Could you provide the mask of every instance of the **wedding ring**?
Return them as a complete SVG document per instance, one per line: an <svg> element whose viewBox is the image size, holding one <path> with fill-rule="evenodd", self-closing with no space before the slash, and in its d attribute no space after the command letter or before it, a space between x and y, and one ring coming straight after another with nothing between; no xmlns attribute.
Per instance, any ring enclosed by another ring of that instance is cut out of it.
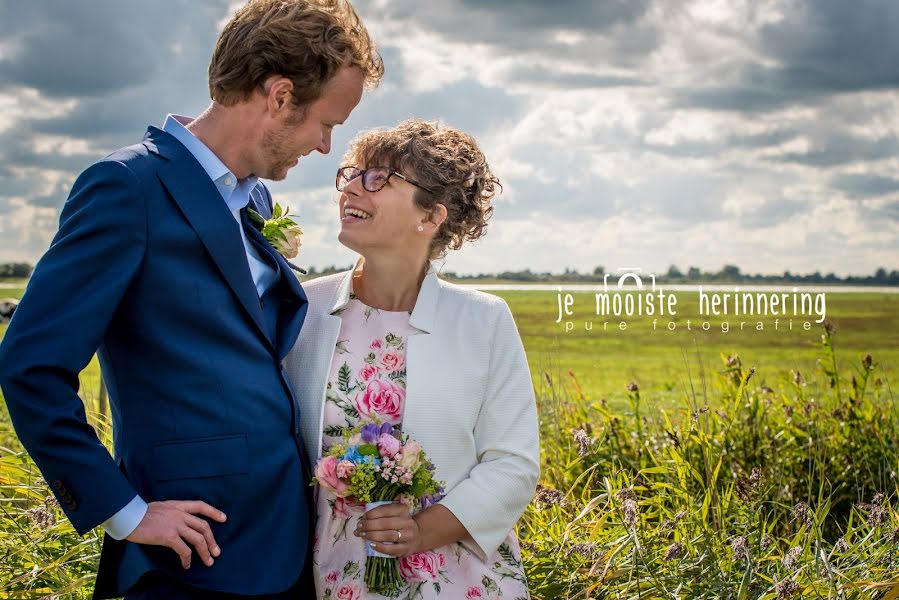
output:
<svg viewBox="0 0 899 600"><path fill-rule="evenodd" d="M401 530L396 530L397 534L397 542L400 542L402 538L402 534Z"/></svg>

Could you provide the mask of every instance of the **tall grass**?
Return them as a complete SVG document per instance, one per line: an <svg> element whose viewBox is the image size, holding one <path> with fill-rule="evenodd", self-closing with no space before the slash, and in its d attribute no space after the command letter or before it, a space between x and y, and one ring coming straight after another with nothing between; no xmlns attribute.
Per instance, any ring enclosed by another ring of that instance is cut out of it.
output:
<svg viewBox="0 0 899 600"><path fill-rule="evenodd" d="M826 325L817 373L785 372L777 390L755 384L753 368L737 356L724 356L712 369L685 355L682 407L671 411L658 410L635 381L627 386L628 410L612 411L604 400L587 397L573 372L545 373L539 382L543 467L541 487L519 524L527 574L534 599L650 599L899 598L899 517L895 509L899 492L899 414L888 382L880 378L876 359L865 355L848 369L838 370L833 327ZM0 598L89 598L100 547L99 530L83 538L71 528L30 459L21 451L0 450ZM108 444L110 423L102 413L92 412L92 422Z"/></svg>
<svg viewBox="0 0 899 600"><path fill-rule="evenodd" d="M541 488L519 524L531 590L536 598L728 598L899 598L899 517L895 511L899 465L899 416L888 383L877 377L877 362L867 354L848 372L837 371L833 325L825 324L818 374L786 373L780 390L753 384L754 371L737 356L723 356L720 368L693 378L685 366L684 405L672 414L652 409L635 381L628 385L629 410L613 413L604 400L594 401L584 395L573 372L563 378L545 373L539 396L544 466Z"/></svg>

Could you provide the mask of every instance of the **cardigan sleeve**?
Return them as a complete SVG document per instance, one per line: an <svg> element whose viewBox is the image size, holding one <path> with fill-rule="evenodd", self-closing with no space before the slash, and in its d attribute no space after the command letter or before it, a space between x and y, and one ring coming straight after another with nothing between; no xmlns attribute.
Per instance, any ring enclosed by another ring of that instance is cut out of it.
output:
<svg viewBox="0 0 899 600"><path fill-rule="evenodd" d="M524 349L511 313L505 301L498 299L491 307L495 312L486 389L474 430L478 462L467 477L449 491L440 502L454 514L466 528L472 540L462 542L484 561L496 550L514 526L533 497L539 477L540 463L539 434L534 389Z"/></svg>

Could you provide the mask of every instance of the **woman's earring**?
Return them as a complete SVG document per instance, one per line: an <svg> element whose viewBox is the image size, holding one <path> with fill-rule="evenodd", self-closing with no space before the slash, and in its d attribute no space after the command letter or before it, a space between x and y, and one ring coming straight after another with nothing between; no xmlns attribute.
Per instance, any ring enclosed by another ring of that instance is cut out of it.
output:
<svg viewBox="0 0 899 600"><path fill-rule="evenodd" d="M417 227L417 231L419 232L422 232L424 229L422 225L420 225Z"/></svg>

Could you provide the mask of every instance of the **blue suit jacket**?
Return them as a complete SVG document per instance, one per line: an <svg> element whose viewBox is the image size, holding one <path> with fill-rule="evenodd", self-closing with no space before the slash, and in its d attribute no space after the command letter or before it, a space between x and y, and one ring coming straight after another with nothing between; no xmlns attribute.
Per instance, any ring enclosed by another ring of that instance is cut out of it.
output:
<svg viewBox="0 0 899 600"><path fill-rule="evenodd" d="M277 287L263 298L279 302L276 339L271 340L237 225L211 180L193 156L172 136L152 126L141 144L119 150L86 170L77 180L62 211L58 234L36 268L0 348L0 382L16 432L44 475L74 527L83 534L115 514L138 493L148 502L168 499L203 500L227 513L227 523L210 525L222 552L211 569L195 558L190 569L184 572L173 550L105 539L94 597L119 596L147 571L164 570L196 587L242 594L260 594L287 590L300 576L310 545L313 506L307 490L311 474L300 434L298 407L285 380L281 361L295 342L307 310L306 296L282 257L271 250L270 260L282 272ZM83 404L77 395L78 374L97 351L108 390L113 421L115 459L106 451L85 419ZM261 214L271 213L271 197L261 183L250 196Z"/></svg>

